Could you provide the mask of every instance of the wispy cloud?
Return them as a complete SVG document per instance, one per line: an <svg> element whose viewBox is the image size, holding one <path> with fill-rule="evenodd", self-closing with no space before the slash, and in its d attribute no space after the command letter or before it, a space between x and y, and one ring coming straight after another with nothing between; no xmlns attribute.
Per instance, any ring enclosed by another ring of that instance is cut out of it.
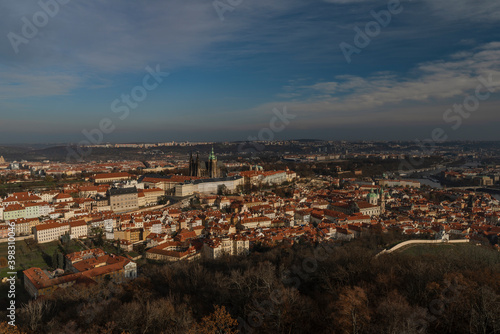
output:
<svg viewBox="0 0 500 334"><path fill-rule="evenodd" d="M434 99L445 99L454 97L465 93L477 85L476 79L480 76L492 75L497 78L497 85L500 89L500 43L494 42L477 48L471 53L463 52L453 55L447 60L439 60L420 64L405 75L385 73L364 77L348 75L336 76L337 81L322 82L307 86L297 86L297 92L309 93L313 96L308 99L315 100L317 95L322 97L327 96L333 99L343 110L354 110L372 108L407 101L425 102Z"/></svg>
<svg viewBox="0 0 500 334"><path fill-rule="evenodd" d="M439 119L444 111L455 98L457 103L467 94L473 92L479 83L478 77L492 78L494 83L490 88L500 92L500 43L494 42L476 48L472 54L456 54L444 60L421 63L405 74L400 74L384 72L364 77L352 75L344 75L336 76L335 81L321 82L308 85L287 85L285 89L291 98L267 103L251 110L246 110L240 117L245 118L262 119L274 106L287 105L288 109L298 114L301 121L291 126L302 127L317 127L346 124L359 124L368 123L377 124L397 121L405 123L414 121L421 122ZM496 122L498 116L491 105L486 118Z"/></svg>
<svg viewBox="0 0 500 334"><path fill-rule="evenodd" d="M431 13L442 17L449 21L456 21L466 19L477 22L488 21L500 21L500 2L496 0L425 0L425 1L429 7Z"/></svg>
<svg viewBox="0 0 500 334"><path fill-rule="evenodd" d="M347 67L338 46L340 42L354 40L354 26L362 27L373 18L369 11L383 9L388 0L325 0L312 2L308 0L245 0L231 12L226 13L224 22L220 21L211 1L157 0L140 1L127 0L71 1L27 44L21 46L17 55L5 36L10 31L20 33L22 16L30 18L40 8L35 1L2 1L0 7L0 112L11 113L19 104L27 114L50 109L62 123L90 122L86 107L99 120L100 112L109 112L109 103L141 80L145 65L161 64L163 70L173 72L172 79L157 92L121 128L148 133L148 126L136 120L144 115L156 120L188 129L194 122L207 129L244 129L268 124L271 109L285 105L299 116L291 127L310 128L343 124L377 124L381 119L402 122L429 120L450 101L465 94L475 87L477 77L491 73L499 79L500 43L485 43L500 39L500 34L495 27L500 19L500 2L496 0L423 0L401 1L405 9L357 59L355 66ZM56 99L64 95L64 103L51 105ZM30 103L29 97L36 97L36 103Z"/></svg>
<svg viewBox="0 0 500 334"><path fill-rule="evenodd" d="M41 72L27 73L10 69L0 69L0 76L2 79L0 83L0 99L16 99L30 97L43 97L50 96L67 95L75 88L79 86L81 79L77 76L63 73L45 72Z"/></svg>

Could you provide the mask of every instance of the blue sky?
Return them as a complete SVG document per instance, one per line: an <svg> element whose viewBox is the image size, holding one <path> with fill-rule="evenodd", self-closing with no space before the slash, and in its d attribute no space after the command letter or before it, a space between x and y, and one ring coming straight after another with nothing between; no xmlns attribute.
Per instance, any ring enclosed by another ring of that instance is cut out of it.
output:
<svg viewBox="0 0 500 334"><path fill-rule="evenodd" d="M274 133L275 139L306 138L361 140L426 139L436 127L442 128L450 139L475 139L498 140L500 83L500 2L496 0L423 0L401 1L402 12L391 15L391 22L347 63L339 45L343 42L354 46L355 27L363 28L374 19L370 13L387 9L389 1L365 0L243 0L230 11L225 12L222 22L211 0L125 0L61 1L57 12L38 28L38 32L17 46L17 54L8 35L23 36L23 17L32 23L42 9L36 1L0 1L0 143L80 142L84 138L81 131L97 128L103 118L110 118L116 129L104 136L104 142L123 142L183 140L244 140L269 126L275 108L296 116L283 130ZM111 103L142 83L147 67L157 67L170 74L133 109L125 120L120 120L111 108ZM489 95L456 129L443 116L449 108L474 94L480 77L490 78ZM57 0L41 0L45 4Z"/></svg>

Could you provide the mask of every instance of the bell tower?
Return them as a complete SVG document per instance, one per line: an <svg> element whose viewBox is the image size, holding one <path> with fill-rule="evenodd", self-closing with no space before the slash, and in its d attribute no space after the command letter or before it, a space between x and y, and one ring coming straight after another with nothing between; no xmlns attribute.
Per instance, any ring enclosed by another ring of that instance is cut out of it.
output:
<svg viewBox="0 0 500 334"><path fill-rule="evenodd" d="M383 187L382 187L380 191L380 200L379 198L380 204L380 210L381 214L384 214L385 212L385 195Z"/></svg>
<svg viewBox="0 0 500 334"><path fill-rule="evenodd" d="M189 176L193 176L193 159L192 152L190 152L189 165L189 170L188 174Z"/></svg>
<svg viewBox="0 0 500 334"><path fill-rule="evenodd" d="M210 178L216 178L220 177L217 166L217 159L214 153L214 149L212 145L212 149L211 152L209 156L208 163L208 173Z"/></svg>

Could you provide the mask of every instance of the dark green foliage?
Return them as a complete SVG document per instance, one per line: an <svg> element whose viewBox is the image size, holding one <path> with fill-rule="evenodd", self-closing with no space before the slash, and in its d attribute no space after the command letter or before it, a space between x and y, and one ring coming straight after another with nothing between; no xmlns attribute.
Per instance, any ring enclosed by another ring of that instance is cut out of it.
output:
<svg viewBox="0 0 500 334"><path fill-rule="evenodd" d="M58 253L57 249L55 249L51 259L51 265L54 269L58 268Z"/></svg>

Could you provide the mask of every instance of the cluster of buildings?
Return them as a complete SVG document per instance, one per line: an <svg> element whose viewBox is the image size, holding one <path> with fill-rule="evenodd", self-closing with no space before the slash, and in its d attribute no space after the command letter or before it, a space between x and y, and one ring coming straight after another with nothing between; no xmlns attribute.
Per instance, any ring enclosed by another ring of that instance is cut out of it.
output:
<svg viewBox="0 0 500 334"><path fill-rule="evenodd" d="M456 168L452 170L442 171L442 178L452 184L467 186L471 185L476 186L492 186L500 182L500 166L490 166L486 167L466 168Z"/></svg>
<svg viewBox="0 0 500 334"><path fill-rule="evenodd" d="M321 229L323 238L350 239L346 235L355 236L357 230L375 228L382 230L397 228L403 233L433 235L444 230L465 237L480 234L488 238L496 232L500 210L499 202L490 195L462 190L420 188L419 182L399 180L378 180L377 184L365 184L352 179L340 180L319 179L309 183L305 181L296 183L292 197L238 195L234 190L246 182L284 182L295 174L289 171L266 172L262 171L246 171L224 179L193 179L187 176L184 182L173 186L180 176L161 178L144 178L142 183L155 188L139 189L135 187L111 188L107 185L70 186L61 192L38 193L13 193L2 201L3 217L16 223L16 236L31 236L40 243L57 240L67 233L72 238L86 238L95 227L105 230L107 240L120 240L120 246L125 250L132 250L134 245L143 243L156 248L149 253L152 259L168 258L169 254L178 254L181 259L197 258L202 249L225 249L223 253L236 254L241 237L248 240L248 248L256 242L271 242L266 239L278 234L279 238L311 237ZM165 207L143 211L137 211L140 193L149 202L154 203L169 190L174 189L174 193L196 185L197 190L188 192L204 209L188 211ZM84 194L95 196L104 193L109 197L109 203L95 210L93 204L86 207L87 198L81 198ZM229 181L234 183L226 188L234 194L218 194L219 184ZM0 237L7 237L7 223L0 226ZM202 245L188 241L200 239L207 241ZM199 190L213 184L217 185L209 191ZM78 199L70 196L76 192L82 196ZM339 189L329 188L334 182ZM213 251L214 256L222 252Z"/></svg>
<svg viewBox="0 0 500 334"><path fill-rule="evenodd" d="M382 179L371 182L354 178L339 179L328 176L302 180L291 170L265 171L261 168L233 172L222 178L216 156L212 152L205 166L191 156L189 164L189 175L146 175L140 177L124 172L95 173L84 183L68 185L56 191L27 192L10 194L0 202L0 219L15 221L16 236L32 237L39 243L55 241L66 235L71 239L81 239L101 234L106 242L114 244L127 253L140 249L145 259L162 262L190 261L202 258L215 259L225 255L242 255L259 246L291 245L302 240L316 242L341 242L348 241L368 233L385 233L392 231L421 238L450 238L468 239L497 245L500 234L500 202L491 195L467 190L428 188L415 181ZM31 268L24 271L26 289L34 297L50 293L56 289L77 284L91 285L103 279L122 281L134 278L137 274L136 265L131 258L106 254L100 248L66 255L66 270L50 272L41 268ZM286 197L281 197L271 191L243 195L240 191L245 185L278 185L287 190ZM147 207L166 195L192 199L179 205ZM0 239L7 238L8 230L6 223L0 223Z"/></svg>
<svg viewBox="0 0 500 334"><path fill-rule="evenodd" d="M12 183L49 176L54 177L71 177L88 174L110 173L117 171L128 171L141 170L145 168L144 162L139 161L133 161L110 162L102 163L93 161L89 162L76 163L54 162L47 161L41 162L30 162L26 161L5 163L0 163L0 176L5 176L11 178L8 180Z"/></svg>
<svg viewBox="0 0 500 334"><path fill-rule="evenodd" d="M83 215L87 212L104 211L124 212L136 210L140 208L156 205L165 193L162 189L156 188L141 189L136 187L137 183L125 184L119 188L114 188L109 185L97 186L99 185L84 184L78 185L68 185L62 190L45 191L35 192L22 192L12 193L0 201L0 220L9 220L39 218L43 220L48 219L63 218L67 219Z"/></svg>
<svg viewBox="0 0 500 334"><path fill-rule="evenodd" d="M41 268L33 267L23 271L24 281L24 287L30 296L34 298L45 295L49 295L58 289L81 285L88 287L107 280L120 283L137 278L137 267L136 263L125 257L112 254L106 254L102 249L91 249L79 252L67 254L64 259L67 270L59 268L51 272Z"/></svg>
<svg viewBox="0 0 500 334"><path fill-rule="evenodd" d="M127 143L107 144L103 144L87 145L84 147L90 147L111 148L149 148L160 147L183 146L206 145L213 144L213 142L197 142L181 141L183 142L169 141L171 142L148 143Z"/></svg>
<svg viewBox="0 0 500 334"><path fill-rule="evenodd" d="M96 173L89 176L86 182L68 184L57 190L32 191L12 193L0 200L0 229L0 238L7 237L8 225L7 221L15 223L15 233L17 237L33 238L40 243L52 242L67 234L70 239L84 238L91 234L92 229L97 227L104 228L110 239L121 239L124 248L128 248L137 241L143 242L149 233L163 233L167 231L178 231L177 227L165 226L169 217L162 214L146 218L140 223L134 219L123 221L128 213L133 214L157 204L165 196L190 197L225 195L239 193L245 184L278 184L295 179L296 173L289 171L267 171L259 170L235 173L226 177L213 177L221 174L213 149L204 170L200 166L198 157L195 162L192 157L190 163L192 167L189 176L175 175L147 175L139 177L128 172L120 172ZM219 201L220 209L229 206L230 202L225 196ZM123 166L137 166L135 162L127 163L123 162ZM155 222L150 229L145 227L151 220ZM116 165L105 166L116 170ZM161 224L157 225L157 219Z"/></svg>

